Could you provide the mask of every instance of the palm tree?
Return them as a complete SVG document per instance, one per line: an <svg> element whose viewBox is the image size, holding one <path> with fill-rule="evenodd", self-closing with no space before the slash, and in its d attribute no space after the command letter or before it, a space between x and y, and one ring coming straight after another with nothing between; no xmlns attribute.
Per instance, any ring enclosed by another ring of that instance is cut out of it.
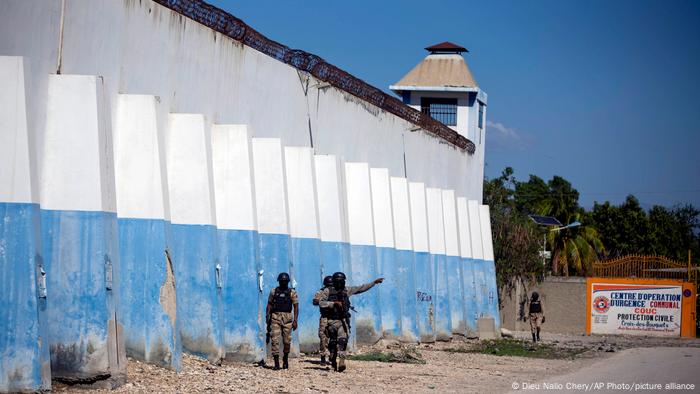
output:
<svg viewBox="0 0 700 394"><path fill-rule="evenodd" d="M518 182L514 195L519 209L524 212L547 216L553 216L563 223L571 223L575 221L587 222L584 217L585 212L578 204L579 193L563 177L555 176L547 182L537 176L530 176L529 182ZM583 275L590 274L593 262L598 261L604 252L604 247L595 228L585 224L580 226L547 232L547 242L552 252L552 274L569 276L570 271Z"/></svg>

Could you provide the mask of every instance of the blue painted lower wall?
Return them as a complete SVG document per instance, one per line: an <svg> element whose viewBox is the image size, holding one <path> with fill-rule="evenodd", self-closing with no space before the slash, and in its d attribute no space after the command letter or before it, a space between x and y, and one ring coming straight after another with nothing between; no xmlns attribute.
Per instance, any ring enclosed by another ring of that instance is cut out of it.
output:
<svg viewBox="0 0 700 394"><path fill-rule="evenodd" d="M377 247L377 276L386 278L384 282L375 288L379 297L381 316L381 330L383 338L397 339L401 337L402 294L400 291L401 286L398 262L396 256L397 251L393 248ZM375 289L370 290L375 292Z"/></svg>
<svg viewBox="0 0 700 394"><path fill-rule="evenodd" d="M205 358L212 362L218 362L223 356L223 344L222 293L217 284L216 274L217 256L217 236L215 227L208 225L193 225L171 224L171 256L175 273L177 292L177 318L183 350ZM222 272L226 268L222 266Z"/></svg>
<svg viewBox="0 0 700 394"><path fill-rule="evenodd" d="M476 271L474 260L469 258L463 258L462 263L463 283L465 308L466 334L469 336L477 336L477 327L476 323L478 316L477 287L476 289L475 269Z"/></svg>
<svg viewBox="0 0 700 394"><path fill-rule="evenodd" d="M361 345L366 344L373 344L381 338L381 313L379 303L378 294L375 287L367 292L352 297L351 301L357 311L353 317L353 329L355 333L356 342ZM369 282L377 278L376 260L377 256L376 248L373 246L350 245L351 271L351 275L349 275L348 285L361 285Z"/></svg>
<svg viewBox="0 0 700 394"><path fill-rule="evenodd" d="M117 219L115 213L73 211L41 210L42 247L47 276L47 321L51 359L51 371L54 378L73 379L93 379L99 376L109 376L114 379L123 379L125 375L126 360L122 339L118 337L122 330L114 305L119 302L117 291L120 274L119 268Z"/></svg>
<svg viewBox="0 0 700 394"><path fill-rule="evenodd" d="M435 308L435 332L437 340L449 340L452 335L452 327L450 313L449 295L450 291L448 284L447 256L439 254L430 254L431 264L433 268L434 275L433 279L435 296L434 298Z"/></svg>
<svg viewBox="0 0 700 394"><path fill-rule="evenodd" d="M170 223L164 220L118 218L121 273L119 293L121 298L117 310L124 329L123 336L127 354L132 357L154 364L178 370L181 364L181 346L176 319L177 299L175 285L174 270L168 258L168 244L167 240L170 230Z"/></svg>
<svg viewBox="0 0 700 394"><path fill-rule="evenodd" d="M299 299L299 306L300 310L298 327L297 331L300 351L305 352L317 351L319 347L318 329L319 309L312 304L313 297L318 290L322 285L321 254L321 243L319 239L301 238L292 238L292 260L294 263L294 273L297 284L297 291Z"/></svg>
<svg viewBox="0 0 700 394"><path fill-rule="evenodd" d="M51 386L50 365L45 319L46 305L46 298L42 298L37 285L37 277L41 277L43 264L40 247L40 213L38 204L0 203L0 392L31 391L49 390Z"/></svg>
<svg viewBox="0 0 700 394"><path fill-rule="evenodd" d="M446 256L447 276L447 285L449 289L449 306L452 334L466 335L465 304L463 286L463 278L461 258L457 256Z"/></svg>
<svg viewBox="0 0 700 394"><path fill-rule="evenodd" d="M433 273L430 254L425 252L414 252L417 312L418 316L417 323L420 340L422 342L435 342L435 332L434 328L435 320L435 314L433 282Z"/></svg>
<svg viewBox="0 0 700 394"><path fill-rule="evenodd" d="M219 257L222 265L225 269L222 278L223 282L222 297L223 303L224 349L226 359L245 362L259 361L264 357L265 349L264 334L265 330L263 296L258 287L258 273L260 266L257 258L258 236L256 231L234 230L218 230Z"/></svg>
<svg viewBox="0 0 700 394"><path fill-rule="evenodd" d="M327 242L321 241L321 252L322 276L331 275L336 272L343 272L350 274L352 270L350 260L350 246L348 243L336 242Z"/></svg>
<svg viewBox="0 0 700 394"><path fill-rule="evenodd" d="M413 252L406 250L396 250L396 256L397 274L399 286L397 290L399 295L398 300L400 307L401 335L400 340L408 342L415 342L419 340L418 319L416 296L416 292L415 261Z"/></svg>
<svg viewBox="0 0 700 394"><path fill-rule="evenodd" d="M485 277L488 294L487 298L489 315L494 318L497 331L500 330L501 323L500 314L498 303L498 293L495 266L495 262L488 260L484 261L485 269Z"/></svg>

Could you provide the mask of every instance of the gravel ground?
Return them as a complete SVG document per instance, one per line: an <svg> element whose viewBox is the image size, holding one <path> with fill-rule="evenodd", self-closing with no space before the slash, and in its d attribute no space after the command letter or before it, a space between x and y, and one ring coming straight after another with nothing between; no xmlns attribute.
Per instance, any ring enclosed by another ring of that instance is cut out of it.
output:
<svg viewBox="0 0 700 394"><path fill-rule="evenodd" d="M418 351L426 364L385 363L370 361L348 361L348 370L343 373L336 373L318 364L316 356L304 356L290 360L290 370L276 371L249 364L235 363L216 366L196 357L184 355L182 372L178 373L129 359L127 384L113 391L117 393L146 392L150 393L165 392L223 392L325 393L334 392L375 393L424 392L457 393L509 392L513 382L532 381L567 374L588 366L623 349L639 347L700 347L700 340L624 337L580 336L545 334L542 341L564 348L586 349L577 359L539 359L516 357L502 357L485 354L450 352L445 349L467 348L476 342L467 340L419 345L410 348ZM357 352L406 350L405 346L390 342L383 342L370 348L362 348ZM106 392L107 390L79 389L54 382L54 392ZM514 337L526 339L530 333L516 332Z"/></svg>

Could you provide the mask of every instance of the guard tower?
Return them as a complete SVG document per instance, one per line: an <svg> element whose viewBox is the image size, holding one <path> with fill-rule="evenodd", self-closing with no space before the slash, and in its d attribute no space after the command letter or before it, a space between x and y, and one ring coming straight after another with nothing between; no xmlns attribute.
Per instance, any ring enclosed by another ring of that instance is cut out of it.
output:
<svg viewBox="0 0 700 394"><path fill-rule="evenodd" d="M479 146L484 142L484 136L487 96L478 86L462 54L469 51L463 47L450 42L444 42L425 48L430 53L426 57L398 82L390 86L391 90L401 97L404 103L429 115L453 129Z"/></svg>

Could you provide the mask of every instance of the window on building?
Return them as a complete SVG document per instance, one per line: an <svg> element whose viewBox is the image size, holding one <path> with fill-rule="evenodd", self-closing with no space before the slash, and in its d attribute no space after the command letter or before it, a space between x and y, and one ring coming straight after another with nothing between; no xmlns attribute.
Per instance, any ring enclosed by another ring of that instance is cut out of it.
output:
<svg viewBox="0 0 700 394"><path fill-rule="evenodd" d="M426 114L430 115L431 117L444 124L450 126L457 126L457 98L421 98L421 111Z"/></svg>
<svg viewBox="0 0 700 394"><path fill-rule="evenodd" d="M484 105L481 103L479 103L478 125L479 130L484 128Z"/></svg>

